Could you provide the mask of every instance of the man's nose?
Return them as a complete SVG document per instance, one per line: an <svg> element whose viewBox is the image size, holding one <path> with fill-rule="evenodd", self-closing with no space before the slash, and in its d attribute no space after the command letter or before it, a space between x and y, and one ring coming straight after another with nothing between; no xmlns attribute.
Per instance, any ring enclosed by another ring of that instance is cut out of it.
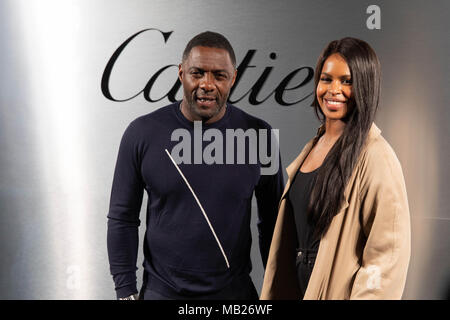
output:
<svg viewBox="0 0 450 320"><path fill-rule="evenodd" d="M211 73L207 72L206 72L202 78L200 82L200 83L199 87L206 92L213 91L215 87L214 78L214 77Z"/></svg>

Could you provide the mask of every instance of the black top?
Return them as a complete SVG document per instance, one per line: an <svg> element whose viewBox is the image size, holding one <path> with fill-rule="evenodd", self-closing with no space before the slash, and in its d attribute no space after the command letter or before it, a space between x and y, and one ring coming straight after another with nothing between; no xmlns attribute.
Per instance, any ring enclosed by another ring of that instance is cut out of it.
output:
<svg viewBox="0 0 450 320"><path fill-rule="evenodd" d="M258 208L258 225L261 255L265 266L276 218L278 204L284 185L281 169L270 175L261 175L261 169L266 164L237 164L220 163L206 164L202 158L200 164L196 164L196 144L207 146L211 143L204 138L195 136L194 123L187 120L181 113L178 102L141 117L132 122L124 133L120 146L115 171L108 217L108 248L110 267L113 276L118 297L123 297L136 292L136 265L138 253L138 228L141 218L144 218L146 230L144 242L144 277L148 282L150 288L170 298L176 298L194 295L205 295L222 290L235 279L250 272L251 230L250 226L252 195L256 196ZM203 124L202 130L213 129L220 132L225 146L227 129L258 130L272 128L265 121L258 119L231 105L227 105L226 112L222 119L211 124ZM210 220L229 260L229 270L213 235L192 193L164 149L173 152L182 142L188 146L183 155L187 159L178 166L195 192ZM144 190L148 196L146 217L139 216ZM223 148L223 159L228 159L227 148ZM184 133L180 138L175 132Z"/></svg>
<svg viewBox="0 0 450 320"><path fill-rule="evenodd" d="M307 210L309 202L310 195L317 175L318 169L311 172L305 173L298 171L293 181L288 193L288 198L293 210L295 220L297 235L297 248L302 251L317 252L320 242L320 238L313 236L314 232L314 227L313 222L309 219Z"/></svg>

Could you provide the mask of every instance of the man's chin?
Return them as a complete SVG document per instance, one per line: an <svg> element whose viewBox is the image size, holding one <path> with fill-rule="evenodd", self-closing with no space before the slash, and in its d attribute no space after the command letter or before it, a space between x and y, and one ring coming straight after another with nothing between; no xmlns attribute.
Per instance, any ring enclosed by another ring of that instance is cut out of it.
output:
<svg viewBox="0 0 450 320"><path fill-rule="evenodd" d="M209 112L203 112L199 111L201 112L196 112L197 116L197 117L201 119L201 121L205 122L213 118L214 118L215 115L217 115L217 113Z"/></svg>
<svg viewBox="0 0 450 320"><path fill-rule="evenodd" d="M201 121L206 121L213 118L219 114L221 110L222 109L217 107L213 109L207 109L197 106L196 105L195 112L197 115L199 117L203 120Z"/></svg>

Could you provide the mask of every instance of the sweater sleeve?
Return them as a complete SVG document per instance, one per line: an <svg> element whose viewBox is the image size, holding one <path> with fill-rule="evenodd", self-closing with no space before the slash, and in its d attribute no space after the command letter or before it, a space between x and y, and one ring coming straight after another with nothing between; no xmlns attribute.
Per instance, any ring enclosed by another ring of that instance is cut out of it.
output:
<svg viewBox="0 0 450 320"><path fill-rule="evenodd" d="M368 151L363 169L360 190L361 211L360 218L366 241L363 251L361 266L356 275L351 292L350 299L400 299L404 289L410 255L410 218L406 190L401 166L394 152L385 141L380 141Z"/></svg>
<svg viewBox="0 0 450 320"><path fill-rule="evenodd" d="M140 224L139 215L142 202L144 185L140 171L140 163L139 140L137 133L137 129L132 123L126 130L121 141L114 174L108 217L107 245L110 269L114 281L117 298L125 297L138 292L136 282L136 268L138 249L138 228Z"/></svg>
<svg viewBox="0 0 450 320"><path fill-rule="evenodd" d="M261 176L258 184L255 189L255 196L257 201L258 213L258 220L257 224L259 233L259 243L263 266L266 268L267 261L273 233L277 217L279 203L284 187L284 181L281 166L281 160L278 142L278 138L271 134L272 139L268 139L268 146L267 150L271 150L271 162L268 164L263 164ZM270 131L270 126L267 127Z"/></svg>

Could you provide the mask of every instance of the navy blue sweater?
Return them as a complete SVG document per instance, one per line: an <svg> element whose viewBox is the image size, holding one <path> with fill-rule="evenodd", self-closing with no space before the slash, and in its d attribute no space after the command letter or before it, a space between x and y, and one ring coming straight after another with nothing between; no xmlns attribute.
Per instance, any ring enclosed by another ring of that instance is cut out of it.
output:
<svg viewBox="0 0 450 320"><path fill-rule="evenodd" d="M110 268L115 284L117 297L124 297L137 292L136 281L139 216L144 189L148 195L144 249L144 268L146 285L166 296L175 298L212 294L221 290L238 277L251 271L250 251L251 247L251 232L250 228L251 202L254 192L258 206L258 223L260 250L264 266L266 262L277 213L278 204L284 185L281 170L272 175L261 175L261 163L249 164L249 157L244 164L194 164L194 151L192 147L192 164L182 163L178 166L193 189L205 211L229 261L230 269L226 264L224 257L193 195L165 150L171 151L180 141L171 141L171 136L175 129L183 128L190 132L193 140L194 124L184 117L177 102L134 120L125 131L120 146L114 176L109 209L107 242ZM224 117L213 124L202 124L203 131L213 128L223 133L225 146L225 129L272 129L267 123L228 104ZM227 150L223 147L224 163ZM205 141L203 148L212 142Z"/></svg>

